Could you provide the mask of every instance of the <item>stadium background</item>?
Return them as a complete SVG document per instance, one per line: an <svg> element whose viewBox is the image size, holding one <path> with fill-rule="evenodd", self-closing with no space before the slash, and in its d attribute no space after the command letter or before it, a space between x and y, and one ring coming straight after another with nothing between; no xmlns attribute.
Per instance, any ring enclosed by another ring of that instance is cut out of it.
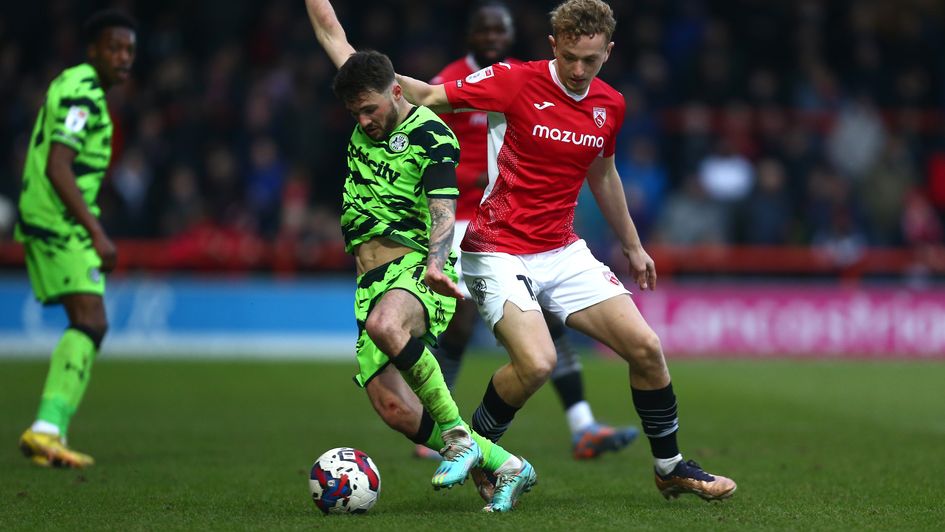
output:
<svg viewBox="0 0 945 532"><path fill-rule="evenodd" d="M945 139L942 134L945 73L943 5L932 0L800 2L648 0L613 3L618 19L615 51L600 76L625 94L629 108L616 157L635 220L662 277L660 291L639 295L637 301L675 355L838 354L860 356L940 356L945 350L945 304L939 284L945 271ZM293 355L339 353L354 325L342 319L349 310L352 262L343 252L337 220L344 173L344 147L353 122L329 91L332 67L315 42L302 2L210 2L117 2L140 20L139 49L132 82L109 95L116 126L113 166L100 198L105 227L119 243L120 264L107 293L112 329L105 351L121 354L139 349L222 354L261 350ZM32 303L22 270L22 250L10 240L19 178L30 129L50 78L82 58L79 24L100 2L4 3L0 25L0 234L2 354L46 353L64 320ZM390 53L399 70L426 79L464 52L465 1L338 3L351 42ZM515 2L518 58L549 57L547 12L555 2ZM589 193L578 204L577 230L619 274L626 266ZM479 345L490 345L488 334L480 330Z"/></svg>
<svg viewBox="0 0 945 532"><path fill-rule="evenodd" d="M300 0L117 1L140 19L139 52L132 82L109 95L117 128L115 159L101 198L107 229L119 240L120 270L110 276L106 299L111 326L86 399L70 433L70 443L96 456L96 467L82 471L42 471L28 466L12 445L33 417L51 349L66 323L60 309L44 309L32 301L19 247L9 239L27 136L48 83L61 69L81 60L78 26L103 1L0 2L0 197L0 337L0 530L103 529L418 530L645 530L941 530L943 507L945 313L943 227L945 172L942 105L945 101L945 8L939 0L659 0L613 1L618 17L615 52L601 76L626 94L630 108L617 157L634 215L661 275L658 291L634 296L664 342L679 403L685 456L739 481L735 498L712 506L693 498L666 502L653 489L649 450L643 441L589 463L570 460L569 434L555 393L546 385L518 416L502 444L526 456L540 471L541 483L511 515L483 515L471 487L432 495L428 483L433 465L408 458L410 443L383 425L351 382L353 266L341 249L338 221L344 147L353 123L327 90L332 68L314 40ZM335 1L352 42L389 52L403 72L426 78L462 53L465 1ZM321 519L306 493L307 467L324 449L352 444L371 454L382 471L384 487L378 506L362 519ZM616 424L636 424L622 364L583 346L585 390L599 420ZM454 396L466 416L479 403L485 382L505 357L486 331L479 331L474 356L468 356ZM519 58L547 58L547 2L515 2ZM619 274L624 268L589 197L579 204L579 231ZM223 363L205 358L268 358Z"/></svg>

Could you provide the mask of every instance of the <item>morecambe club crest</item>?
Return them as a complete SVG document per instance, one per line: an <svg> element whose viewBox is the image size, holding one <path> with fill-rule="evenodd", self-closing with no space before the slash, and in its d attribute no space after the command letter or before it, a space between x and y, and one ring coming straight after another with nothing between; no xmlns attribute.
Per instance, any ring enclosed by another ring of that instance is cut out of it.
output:
<svg viewBox="0 0 945 532"><path fill-rule="evenodd" d="M616 286L622 286L622 284L615 274L610 270L607 271L602 274L606 280L612 284Z"/></svg>
<svg viewBox="0 0 945 532"><path fill-rule="evenodd" d="M606 108L600 107L593 107L593 118L595 123L597 127L602 128L606 122L607 115Z"/></svg>

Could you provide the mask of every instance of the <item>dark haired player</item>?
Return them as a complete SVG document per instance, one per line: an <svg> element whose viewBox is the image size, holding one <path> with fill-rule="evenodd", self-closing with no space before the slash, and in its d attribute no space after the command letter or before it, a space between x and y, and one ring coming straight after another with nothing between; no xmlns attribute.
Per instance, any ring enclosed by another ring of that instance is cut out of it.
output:
<svg viewBox="0 0 945 532"><path fill-rule="evenodd" d="M450 250L454 228L457 191L455 169L459 159L459 144L450 129L428 108L410 105L403 96L389 59L379 52L356 52L347 44L337 49L329 42L341 30L330 4L308 0L306 4L316 36L338 69L333 85L334 92L357 121L347 148L348 176L345 182L341 223L347 250L355 256L358 276L354 312L359 332L356 347L359 372L354 380L365 389L374 408L387 425L416 442L440 451L443 459L431 482L436 489L462 483L475 466L495 474L499 480L485 511L510 511L519 497L534 485L538 477L530 463L470 430L462 420L436 360L426 345L433 345L453 314L457 297L461 298Z"/></svg>
<svg viewBox="0 0 945 532"><path fill-rule="evenodd" d="M35 297L45 305L63 304L70 323L53 352L36 419L19 440L20 449L36 465L79 468L93 465L92 457L69 448L65 441L70 422L79 406L90 379L93 362L108 328L103 299L106 273L116 266L116 248L97 219L100 211L96 199L111 158L112 125L105 99L106 90L129 79L136 49L136 25L130 17L118 11L109 10L95 13L84 25L87 62L65 70L51 82L33 130L24 168L15 238L24 245L28 272Z"/></svg>
<svg viewBox="0 0 945 532"><path fill-rule="evenodd" d="M569 341L564 324L552 314L544 313L557 355L557 362L550 379L561 401L572 437L572 456L576 459L595 458L604 452L620 450L632 442L639 433L635 427L614 428L596 422L591 408L585 397L580 363L577 353ZM456 172L459 191L453 247L457 253L470 221L474 218L488 180L487 112L467 112L441 115L442 119L455 133L460 143L460 162ZM515 64L521 61L506 59L514 38L512 14L506 4L498 0L484 0L471 7L467 32L468 54L446 66L430 83L437 84L464 78L486 66L502 61ZM447 385L452 389L459 372L463 355L471 337L477 314L476 305L472 298L457 301L456 312L448 327L438 339L438 347L435 354L441 366ZM415 455L434 459L425 446L416 446ZM465 297L471 297L464 283L459 283ZM457 272L462 282L462 271L457 262ZM473 421L485 425L488 420Z"/></svg>

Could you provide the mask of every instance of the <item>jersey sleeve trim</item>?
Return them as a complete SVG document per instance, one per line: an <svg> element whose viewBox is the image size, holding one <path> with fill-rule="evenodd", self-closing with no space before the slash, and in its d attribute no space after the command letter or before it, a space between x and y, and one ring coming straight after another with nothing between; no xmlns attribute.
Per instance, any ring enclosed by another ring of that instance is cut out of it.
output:
<svg viewBox="0 0 945 532"><path fill-rule="evenodd" d="M457 198L459 194L456 177L455 166L448 163L437 163L428 165L422 177L423 187L428 198Z"/></svg>
<svg viewBox="0 0 945 532"><path fill-rule="evenodd" d="M50 142L53 142L61 144L77 152L81 152L84 143L81 139L65 134L57 130L50 135Z"/></svg>

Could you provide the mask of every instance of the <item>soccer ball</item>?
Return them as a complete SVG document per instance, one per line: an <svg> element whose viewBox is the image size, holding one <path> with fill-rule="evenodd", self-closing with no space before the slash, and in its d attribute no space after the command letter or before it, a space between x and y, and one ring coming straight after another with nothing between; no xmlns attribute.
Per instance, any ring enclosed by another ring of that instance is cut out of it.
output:
<svg viewBox="0 0 945 532"><path fill-rule="evenodd" d="M347 446L328 450L316 460L311 469L309 484L311 495L314 502L323 513L364 513L374 506L379 495L381 484L380 473L372 459L362 451Z"/></svg>

